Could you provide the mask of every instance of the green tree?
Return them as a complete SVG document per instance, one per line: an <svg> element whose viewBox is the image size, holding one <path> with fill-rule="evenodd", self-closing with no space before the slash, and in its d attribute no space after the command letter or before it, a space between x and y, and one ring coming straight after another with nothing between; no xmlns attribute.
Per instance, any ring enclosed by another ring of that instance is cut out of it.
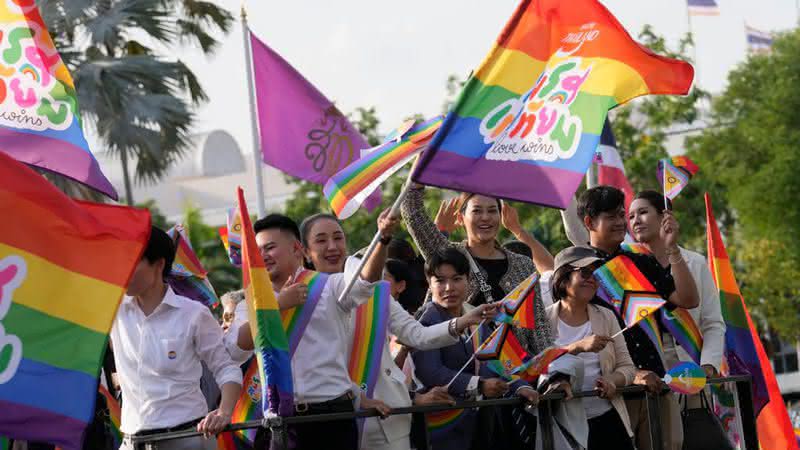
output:
<svg viewBox="0 0 800 450"><path fill-rule="evenodd" d="M770 325L784 337L799 337L800 278L796 275L800 263L800 242L795 238L800 226L800 204L797 200L800 189L800 178L795 174L800 164L800 130L796 112L800 102L800 92L797 88L797 72L800 67L800 32L792 31L779 36L774 40L771 54L751 56L730 73L725 91L712 103L711 126L698 138L692 141L690 154L708 179L725 188L715 194L715 201L729 205L730 211L723 231L735 253L738 279L742 283L744 296L751 306L765 317Z"/></svg>
<svg viewBox="0 0 800 450"><path fill-rule="evenodd" d="M219 42L216 35L229 31L233 18L230 13L211 2L199 0L37 0L38 4L56 44L73 76L85 126L95 131L107 149L119 156L123 169L126 202L133 204L129 164L130 158L135 157L137 161L134 174L137 180L157 181L173 162L180 158L189 144L189 133L194 117L194 107L208 98L195 75L181 60L174 57L185 46L197 46L207 54L213 53Z"/></svg>

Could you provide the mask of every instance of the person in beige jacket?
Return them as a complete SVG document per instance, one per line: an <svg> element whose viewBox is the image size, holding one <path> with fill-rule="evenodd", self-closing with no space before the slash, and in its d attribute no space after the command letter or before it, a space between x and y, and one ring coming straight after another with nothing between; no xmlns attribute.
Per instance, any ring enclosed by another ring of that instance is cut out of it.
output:
<svg viewBox="0 0 800 450"><path fill-rule="evenodd" d="M610 310L590 303L597 291L597 283L592 275L595 268L602 262L590 249L583 247L569 247L556 256L552 287L555 303L546 308L546 315L555 336L555 345L566 348L584 362L584 373L582 390L597 390L600 396L582 398L589 425L587 450L607 448L618 450L633 449L633 433L624 400L617 393L617 389L632 383L636 369L630 357L623 335L612 338L620 329L618 322Z"/></svg>

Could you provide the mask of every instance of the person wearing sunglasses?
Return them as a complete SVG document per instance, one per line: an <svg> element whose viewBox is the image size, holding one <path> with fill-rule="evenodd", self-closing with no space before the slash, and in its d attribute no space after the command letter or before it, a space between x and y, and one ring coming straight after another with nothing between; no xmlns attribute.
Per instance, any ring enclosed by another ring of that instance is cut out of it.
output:
<svg viewBox="0 0 800 450"><path fill-rule="evenodd" d="M584 363L583 391L597 390L599 396L579 398L571 401L582 401L589 424L587 450L611 448L623 450L633 450L632 438L633 433L625 403L622 397L617 394L617 389L633 382L636 371L623 336L612 337L621 329L613 313L608 309L590 303L595 296L598 286L592 272L603 263L591 248L583 247L571 247L562 251L555 257L552 287L554 303L546 308L546 315L555 336L555 344L568 350L570 354L577 356Z"/></svg>

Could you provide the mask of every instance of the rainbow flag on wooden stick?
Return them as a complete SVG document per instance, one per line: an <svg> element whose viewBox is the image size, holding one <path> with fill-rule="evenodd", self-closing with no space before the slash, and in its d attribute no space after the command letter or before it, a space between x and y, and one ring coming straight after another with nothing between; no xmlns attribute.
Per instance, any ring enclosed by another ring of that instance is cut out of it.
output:
<svg viewBox="0 0 800 450"><path fill-rule="evenodd" d="M75 201L66 196L31 169L0 152L0 209L3 219L0 223L0 435L20 440L47 442L69 449L80 449L85 427L93 418L101 363L114 317L132 273L142 254L151 230L149 213L144 210L118 206Z"/></svg>
<svg viewBox="0 0 800 450"><path fill-rule="evenodd" d="M361 205L382 183L424 149L442 123L441 116L416 124L406 131L398 132L396 138L388 141L366 152L366 155L353 162L330 178L326 183L323 191L337 217L343 220L355 213Z"/></svg>
<svg viewBox="0 0 800 450"><path fill-rule="evenodd" d="M721 309L726 325L725 345L727 361L732 375L747 374L752 376L753 399L757 420L757 431L760 447L764 449L798 449L793 430L775 375L735 279L734 272L714 216L709 195L705 193L707 219L708 258L710 270L720 293Z"/></svg>
<svg viewBox="0 0 800 450"><path fill-rule="evenodd" d="M282 324L277 301L268 272L258 249L244 196L243 190L240 186L237 190L239 211L242 221L242 263L243 285L247 301L249 322L258 363L262 392L262 407L264 416L271 414L286 416L292 415L294 409L292 376L288 340Z"/></svg>
<svg viewBox="0 0 800 450"><path fill-rule="evenodd" d="M659 56L635 42L611 13L598 0L522 0L491 51L467 82L454 108L448 115L413 176L413 180L423 184L562 208L567 207L594 156L608 110L641 95L654 94L687 94L695 73L688 63Z"/></svg>

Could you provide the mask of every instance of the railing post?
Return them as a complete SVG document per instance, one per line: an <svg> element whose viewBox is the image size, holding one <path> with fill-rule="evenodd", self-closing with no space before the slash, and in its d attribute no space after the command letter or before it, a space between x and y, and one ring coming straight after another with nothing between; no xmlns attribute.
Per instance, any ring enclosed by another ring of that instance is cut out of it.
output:
<svg viewBox="0 0 800 450"><path fill-rule="evenodd" d="M541 433L542 448L545 450L554 450L553 420L552 413L552 400L546 400L540 402L538 406L539 422L540 427L537 432Z"/></svg>
<svg viewBox="0 0 800 450"><path fill-rule="evenodd" d="M648 417L649 434L652 450L663 450L663 443L661 421L660 398L660 394L656 393L655 394L648 391L645 394L646 405Z"/></svg>
<svg viewBox="0 0 800 450"><path fill-rule="evenodd" d="M752 379L736 382L736 388L738 400L738 404L742 421L742 426L743 438L746 450L758 450L759 448L756 423L756 419L753 401L752 388Z"/></svg>
<svg viewBox="0 0 800 450"><path fill-rule="evenodd" d="M413 447L417 450L430 450L430 440L425 417L425 413L416 412L412 414L412 431L411 429L412 443Z"/></svg>

